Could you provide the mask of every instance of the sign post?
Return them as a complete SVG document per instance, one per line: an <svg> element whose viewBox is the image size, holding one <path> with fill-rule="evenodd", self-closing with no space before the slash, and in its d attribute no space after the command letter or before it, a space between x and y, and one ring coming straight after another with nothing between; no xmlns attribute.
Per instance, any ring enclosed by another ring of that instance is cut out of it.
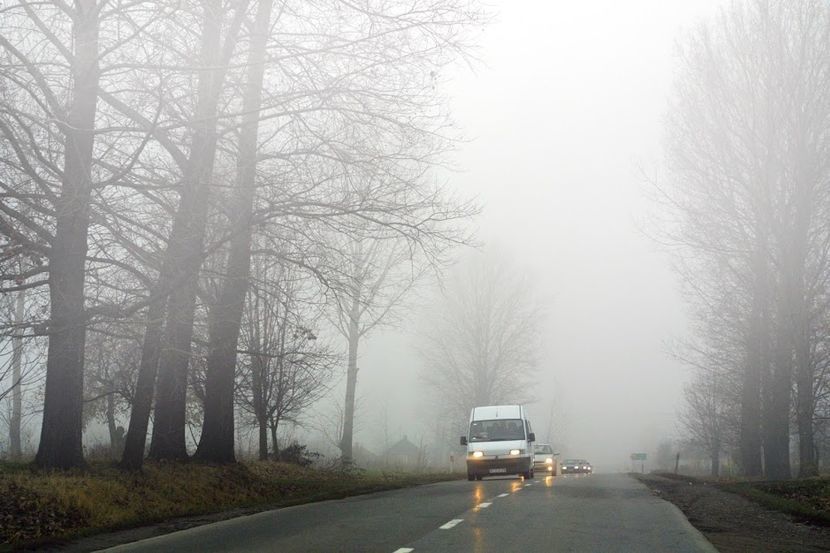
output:
<svg viewBox="0 0 830 553"><path fill-rule="evenodd" d="M640 461L641 463L641 473L644 473L644 463L647 458L647 454L645 453L632 453L629 458L633 461Z"/></svg>

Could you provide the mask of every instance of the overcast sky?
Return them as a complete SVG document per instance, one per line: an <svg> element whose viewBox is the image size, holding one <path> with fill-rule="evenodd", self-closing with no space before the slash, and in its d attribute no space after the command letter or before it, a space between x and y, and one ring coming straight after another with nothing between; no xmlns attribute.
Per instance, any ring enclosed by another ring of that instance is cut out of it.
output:
<svg viewBox="0 0 830 553"><path fill-rule="evenodd" d="M461 66L451 78L452 113L468 140L453 159L460 170L449 179L464 195L477 197L485 210L477 221L482 241L510 251L512 259L532 273L540 295L549 303L537 394L543 402L554 399L561 414L553 439L566 443L564 455L585 457L609 469L623 468L631 451L653 451L659 438L676 435L676 411L686 371L666 353L666 343L686 333L684 306L667 257L642 231L651 208L644 176L660 170L662 124L676 64L675 44L698 20L714 14L721 0L630 0L554 1L507 0L493 4L494 22L480 33L480 62L473 71ZM409 327L368 339L361 356L360 394L365 399L360 439L369 444L378 434L377 415L384 405L390 413L392 432L405 431L406 421L419 418L414 393L418 364ZM545 426L547 405L530 405L538 430Z"/></svg>

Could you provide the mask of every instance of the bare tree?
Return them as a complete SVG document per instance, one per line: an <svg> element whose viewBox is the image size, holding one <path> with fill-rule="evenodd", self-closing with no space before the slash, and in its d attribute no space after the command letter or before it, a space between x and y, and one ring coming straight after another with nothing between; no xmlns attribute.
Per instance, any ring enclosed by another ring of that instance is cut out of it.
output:
<svg viewBox="0 0 830 553"><path fill-rule="evenodd" d="M539 330L543 317L543 309L532 293L532 286L516 267L503 260L483 255L470 258L455 268L436 304L427 314L428 328L423 332L420 350L424 363L424 379L435 393L436 401L447 407L453 421L464 421L473 406L525 402L531 399L529 384L530 378L537 365L539 346Z"/></svg>
<svg viewBox="0 0 830 553"><path fill-rule="evenodd" d="M229 15L220 0L202 2L201 33L199 39L199 82L197 86L197 97L192 116L194 132L190 141L187 162L184 168L182 193L171 232L163 268L159 278L159 289L170 288L167 304L163 348L158 359L159 375L150 456L156 459L186 459L188 455L185 436L186 398L187 381L196 305L196 288L203 255L210 187L217 150L218 109L229 62L236 44L248 1L242 0L234 3ZM154 342L158 334L148 328ZM157 350L160 342L151 345ZM150 357L151 362L156 357L154 352Z"/></svg>
<svg viewBox="0 0 830 553"><path fill-rule="evenodd" d="M741 432L742 468L747 475L760 474L762 443L765 469L770 478L789 478L791 388L796 384L801 475L815 474L813 447L813 386L816 364L811 354L814 331L824 305L818 301L827 278L828 158L830 145L824 132L830 116L828 97L828 7L820 1L754 0L750 3L729 5L717 20L705 24L688 38L681 53L683 68L669 122L668 156L673 184L664 197L679 216L673 239L702 261L697 267L727 267L732 291L745 301L738 309L732 310L733 326L744 336Z"/></svg>
<svg viewBox="0 0 830 553"><path fill-rule="evenodd" d="M714 323L699 343L686 343L675 355L692 369L694 375L684 387L684 404L681 411L680 422L690 443L706 452L710 459L711 476L716 477L720 476L720 460L738 444L741 420L740 402L741 386L741 370L744 352L741 343L734 340L734 333Z"/></svg>
<svg viewBox="0 0 830 553"><path fill-rule="evenodd" d="M243 362L240 367L240 380L237 389L237 400L241 407L254 417L259 430L259 458L268 459L268 433L270 429L273 455L277 457L279 453L277 434L280 422L297 422L305 409L321 398L328 390L334 366L338 358L318 335L319 331L313 330L321 315L321 307L310 298L302 297L303 280L308 280L300 271L290 265L284 266L260 259L252 274L255 284L249 294L243 326L242 340Z"/></svg>
<svg viewBox="0 0 830 553"><path fill-rule="evenodd" d="M256 162L258 146L259 115L262 105L263 81L268 34L270 29L273 0L259 0L253 21L247 62L248 68L242 106L243 119L241 124L237 170L237 190L230 226L232 233L227 261L227 277L211 312L209 343L212 347L207 360L207 371L204 423L196 458L218 462L228 462L234 460L234 407L233 396L235 369L237 365L236 353L251 261L252 214L254 205Z"/></svg>
<svg viewBox="0 0 830 553"><path fill-rule="evenodd" d="M301 219L311 219L346 233L356 220L381 220L424 242L440 237L439 224L458 215L452 211L435 211L426 220L420 206L436 202L420 184L424 166L429 166L440 149L434 145L444 114L431 115L436 101L422 92L430 87L419 82L411 91L404 88L399 95L386 94L389 83L408 83L419 68L441 66L454 46L455 29L470 17L451 2L421 12L391 13L375 6L359 9L344 3L335 18L325 5L283 4L278 11L277 30L285 19L301 28L268 34L279 39L268 45L264 76L257 77L258 64L252 61L239 117L230 98L223 113L203 114L195 120L211 122L216 133L216 118L224 117L233 133L238 118L245 144L239 143L237 190L229 199L234 206L224 238L234 243L227 253L227 284L218 301L235 309L214 309L211 326L218 334L208 379L204 444L198 457L232 459L232 345L237 339L245 283L245 265L253 220L259 226L269 222L281 231ZM152 456L184 456L181 421L187 354L185 339L192 336L195 290L186 297L178 284L171 292L165 333L175 340L166 348L172 365L162 359L154 428L154 444L167 434L175 437L175 447L162 454L151 445ZM204 202L216 195L206 189L199 193L198 240L179 250L168 250L169 265L183 268L175 278L161 279L167 283L187 281L192 290L208 246L204 249ZM272 179L254 202L264 206L261 212L252 211L253 179L261 160L283 165L270 179L288 175L289 183L274 187ZM386 175L386 189L373 194L352 194L353 182L369 171ZM264 133L276 148L272 155L253 156L264 120L270 122ZM365 32L363 40L331 41L333 30L343 25ZM259 28L247 42L252 59L263 55L260 44L252 51L256 37L266 38ZM214 67L225 78L227 59ZM168 404L176 406L170 421L165 414ZM323 42L310 48L304 37ZM158 343L158 322L155 329L150 343ZM183 320L171 326L170 313ZM268 74L272 58L278 71ZM401 39L393 47L389 41L393 35ZM262 77L264 90L257 89L257 79ZM220 87L224 80L212 78L212 83ZM153 367L153 355L148 355L147 367ZM222 329L216 316L225 317ZM196 164L203 170L208 164L201 161ZM190 212L180 206L178 214ZM159 286L159 294L170 286Z"/></svg>
<svg viewBox="0 0 830 553"><path fill-rule="evenodd" d="M154 408L152 458L185 459L189 377L204 357L206 368L193 417L204 417L199 459L233 461L233 402L240 329L252 255L292 264L344 298L343 245L358 240L401 244L412 276L420 271L411 261L437 264L447 245L466 240L457 222L475 210L446 198L428 175L452 144L439 72L465 49L465 29L479 17L466 0L391 2L196 0L172 3L82 0L72 3L17 1L3 7L0 25L0 194L0 292L26 292L33 314L0 330L48 337L44 412L38 465L53 468L81 466L85 375L90 409L103 408L111 431L122 399L132 407L122 463L132 470L142 465L151 412ZM144 328L135 382L125 383L103 356L110 339L133 361L133 327ZM290 257L277 249L287 241L295 242Z"/></svg>
<svg viewBox="0 0 830 553"><path fill-rule="evenodd" d="M422 270L414 265L415 261L407 243L399 239L357 238L348 241L343 249L347 251L342 286L337 297L333 322L347 342L347 359L346 386L342 435L340 439L341 461L346 467L354 461L352 452L355 418L355 404L358 370L358 352L360 341L376 328L384 324L392 324L395 312L405 296L415 284Z"/></svg>
<svg viewBox="0 0 830 553"><path fill-rule="evenodd" d="M303 196L293 197L291 187L274 187L277 193L265 194L272 203L270 217L285 215L279 204L298 200L306 206L295 206L292 215L322 222L336 232L351 236L369 229L369 240L392 232L426 249L428 242L445 240L455 233L442 228L444 222L464 215L464 209L452 209L425 186L424 172L446 148L446 141L435 139L435 132L445 124L443 113L430 114L435 101L423 92L430 87L419 78L428 68L432 74L450 60L445 54L460 46L455 30L470 17L452 1L429 6L424 13L403 12L370 5L359 8L340 2L335 20L327 11L281 5L276 24L279 28L285 19L303 13L306 25L326 25L325 38L339 25L362 29L366 37L360 41L327 41L298 61L312 81L299 83L302 87L287 98L274 84L283 84L286 76L264 78L271 2L262 1L259 8L249 48L249 69L242 107L243 116L238 163L238 205L231 217L232 244L227 259L227 280L214 313L222 315L224 323L214 316L212 321L214 354L209 363L205 428L198 457L226 461L232 459L232 370L250 256L257 156L257 134L261 119L288 120L282 127L277 127L271 139L289 140L275 155L291 162L312 159L322 162L321 182L334 182L334 188L325 187L328 196L317 200L317 178L303 185ZM346 406L346 432L352 433L353 392ZM291 59L297 57L288 44L274 43L270 50L289 50ZM287 118L279 114L292 109L296 103L302 111ZM387 94L391 86L397 93Z"/></svg>
<svg viewBox="0 0 830 553"><path fill-rule="evenodd" d="M106 424L110 442L110 451L113 459L120 459L123 453L125 435L123 417L129 413L135 392L134 385L140 354L139 337L129 333L127 329L122 330L119 325L99 325L90 329L86 346L85 409L87 418L99 420Z"/></svg>
<svg viewBox="0 0 830 553"><path fill-rule="evenodd" d="M81 442L82 420L83 359L86 311L84 306L87 247L90 205L93 183L92 169L100 69L101 39L110 47L109 36L100 37L102 5L94 0L82 0L69 5L54 3L36 10L25 1L4 10L4 22L10 22L12 32L0 31L0 47L7 59L13 62L4 73L21 88L37 111L36 119L26 119L29 113L21 112L20 105L11 106L11 115L2 126L6 140L15 141L14 154L22 173L38 183L44 192L50 183L36 167L45 165L59 180L59 189L45 192L52 205L46 226L9 206L4 215L14 218L39 237L37 242L26 239L25 234L7 222L4 231L29 249L45 254L48 259L50 300L49 337L44 408L40 445L36 461L43 468L65 468L83 465ZM20 140L12 125L34 120L37 130L45 130L44 120L56 121L58 129L47 129L46 135L60 140L61 161L52 166L50 152L44 155L30 140ZM8 39L19 39L27 30L43 37L43 41L21 41L18 47ZM64 76L68 86L55 79L61 71L60 64L44 57L63 60L69 70ZM44 283L36 280L18 287L33 287ZM59 100L63 96L69 99L65 105ZM41 274L45 268L27 274Z"/></svg>

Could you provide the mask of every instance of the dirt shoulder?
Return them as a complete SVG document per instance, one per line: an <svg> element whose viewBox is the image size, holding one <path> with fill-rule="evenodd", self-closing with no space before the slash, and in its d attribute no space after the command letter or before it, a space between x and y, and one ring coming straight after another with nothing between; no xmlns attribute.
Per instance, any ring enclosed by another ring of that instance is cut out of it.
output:
<svg viewBox="0 0 830 553"><path fill-rule="evenodd" d="M807 523L781 512L771 510L736 494L725 491L712 484L692 479L669 478L653 474L635 474L634 476L650 488L655 495L671 502L681 509L691 523L722 553L742 553L746 552L769 553L806 553L830 551L830 527Z"/></svg>

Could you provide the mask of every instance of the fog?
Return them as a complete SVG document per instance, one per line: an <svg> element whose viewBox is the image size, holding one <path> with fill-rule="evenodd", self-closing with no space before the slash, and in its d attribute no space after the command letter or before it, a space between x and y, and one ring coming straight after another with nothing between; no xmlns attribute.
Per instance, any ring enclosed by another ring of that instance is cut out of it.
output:
<svg viewBox="0 0 830 553"><path fill-rule="evenodd" d="M702 18L714 14L720 2L642 1L622 3L610 0L590 2L502 2L495 6L495 21L481 31L481 47L472 68L460 65L451 76L452 115L467 138L454 157L455 170L446 178L464 194L477 197L484 210L475 222L485 249L495 247L531 274L548 314L542 326L543 345L531 412L538 431L546 432L551 403L556 414L551 440L564 446L562 455L586 457L602 470L627 469L630 452L653 452L660 440L678 437L676 414L687 369L670 355L669 344L688 332L684 306L668 255L649 235L653 207L649 179L659 169L664 118L675 65L675 41ZM379 414L387 408L391 433L420 435L410 422L424 419L423 402L418 395L420 363L414 348L416 323L369 337L360 357L361 421L358 439L370 445L380 440Z"/></svg>
<svg viewBox="0 0 830 553"><path fill-rule="evenodd" d="M783 478L815 475L830 452L830 112L830 8L820 0L738 2L661 0L529 1L350 2L231 2L221 11L200 3L142 3L143 9L85 10L81 3L11 4L0 24L0 282L0 420L10 431L0 439L0 457L34 459L40 468L80 468L88 457L121 458L121 467L139 470L145 459L228 463L251 458L284 460L283 451L330 468L399 466L419 470L465 455L456 438L472 405L526 403L538 437L566 457L589 458L600 471L629 470L631 453L649 454L648 468L668 468L679 451L689 472ZM390 446L405 436L404 453L391 462Z"/></svg>

